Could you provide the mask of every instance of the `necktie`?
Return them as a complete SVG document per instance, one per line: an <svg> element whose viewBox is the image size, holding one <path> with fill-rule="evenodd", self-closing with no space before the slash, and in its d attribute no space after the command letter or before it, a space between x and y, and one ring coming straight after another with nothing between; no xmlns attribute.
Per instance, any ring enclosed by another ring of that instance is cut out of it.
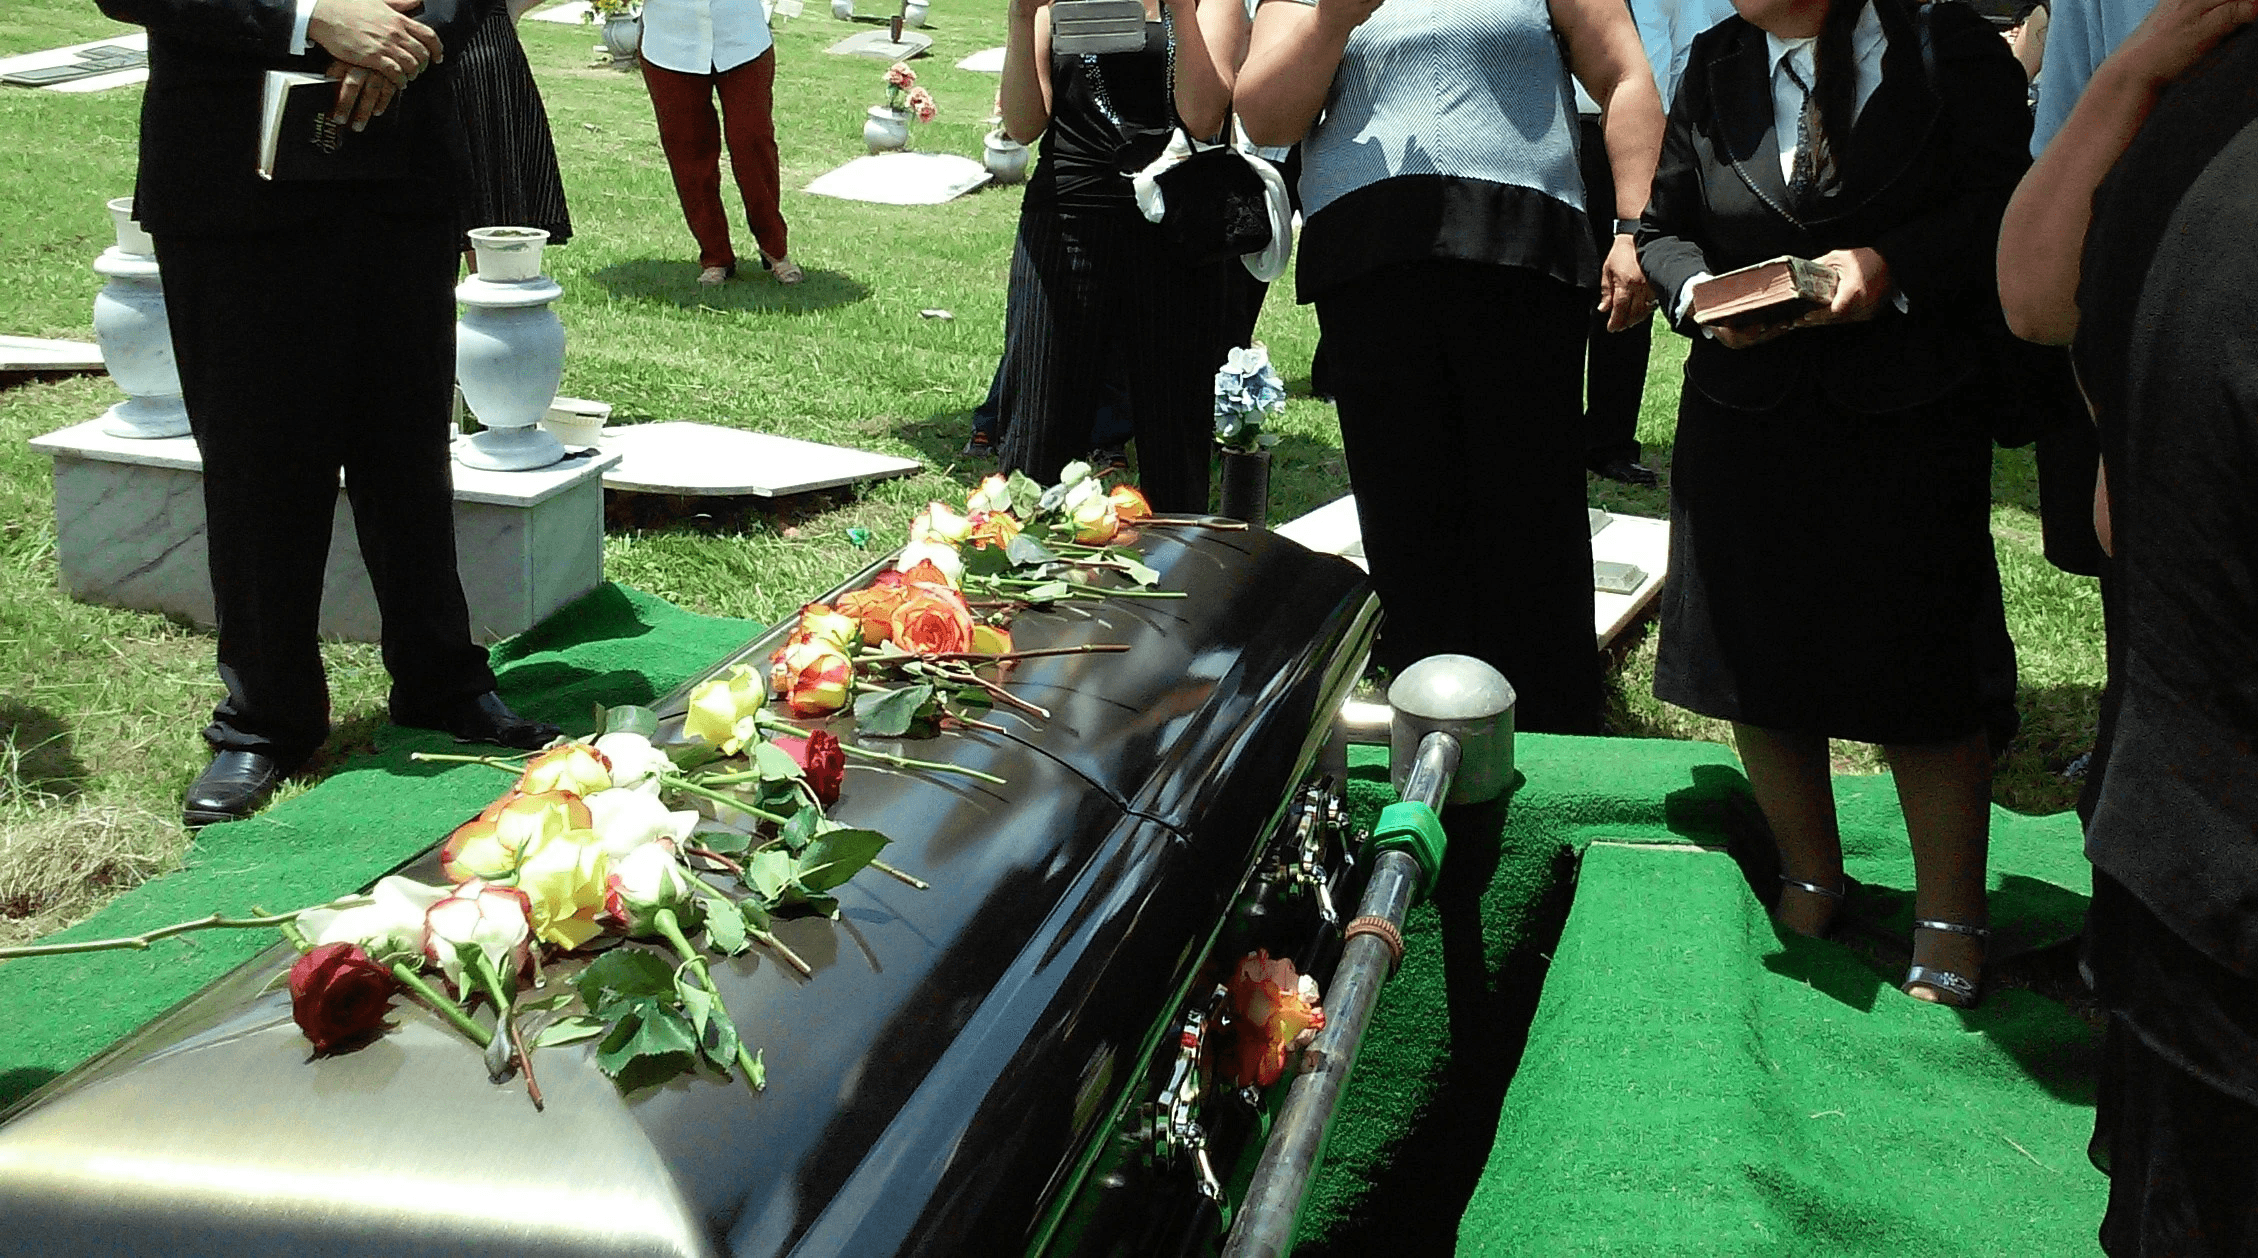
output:
<svg viewBox="0 0 2258 1258"><path fill-rule="evenodd" d="M1817 106L1809 84L1798 70L1792 55L1782 60L1781 67L1804 96L1798 115L1794 151L1787 189L1791 204L1800 209L1812 209L1831 188L1834 174L1826 140L1817 112Z"/></svg>

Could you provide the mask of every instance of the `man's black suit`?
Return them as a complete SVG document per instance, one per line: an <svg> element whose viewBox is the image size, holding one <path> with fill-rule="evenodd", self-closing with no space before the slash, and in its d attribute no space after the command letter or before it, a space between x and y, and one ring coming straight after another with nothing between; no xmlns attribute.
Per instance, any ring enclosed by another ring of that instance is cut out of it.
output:
<svg viewBox="0 0 2258 1258"><path fill-rule="evenodd" d="M1886 40L1880 80L1847 137L1832 144L1840 190L1815 205L1791 205L1775 129L1772 63L1764 32L1735 16L1696 38L1670 119L1640 238L1642 264L1668 310L1689 278L1787 256L1866 248L1880 253L1906 309L1885 302L1872 320L1797 330L1753 348L1732 349L1693 330L1673 461L1671 559L1654 687L1658 697L1700 713L1754 725L1883 744L1939 744L1987 727L1998 746L2014 731L2014 664L1989 531L1990 415L1971 385L1984 367L1986 327L1998 319L1994 258L2002 212L2029 160L2023 73L1991 26L1960 3L1929 5L1930 57L1923 56L1920 22L1908 0L1872 0Z"/></svg>
<svg viewBox="0 0 2258 1258"><path fill-rule="evenodd" d="M330 60L317 46L300 58L288 54L296 7L287 0L98 0L111 17L148 27L151 72L143 109L136 215L157 244L186 404L203 459L211 573L219 626L218 669L228 691L205 735L216 750L260 752L287 768L319 744L328 732L327 692L316 638L322 584L341 471L379 607L394 716L441 713L494 687L484 652L472 643L455 561L449 452L455 273L460 248L452 202L460 134L443 65L435 64L394 102L392 123L410 131L417 177L376 182L265 182L253 173L263 72L282 67L320 72ZM490 0L429 0L419 18L452 48L478 23Z"/></svg>

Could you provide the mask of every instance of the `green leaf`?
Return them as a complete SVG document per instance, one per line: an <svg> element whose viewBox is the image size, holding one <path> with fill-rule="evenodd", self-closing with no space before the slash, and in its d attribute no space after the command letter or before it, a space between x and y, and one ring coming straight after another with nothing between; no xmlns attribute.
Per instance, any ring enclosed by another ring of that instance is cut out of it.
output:
<svg viewBox="0 0 2258 1258"><path fill-rule="evenodd" d="M741 914L743 923L748 932L768 933L771 929L772 919L768 907L753 899L737 901L737 907Z"/></svg>
<svg viewBox="0 0 2258 1258"><path fill-rule="evenodd" d="M1038 513L1044 487L1022 472L1014 470L1007 479L1007 490L1010 496L1013 514L1024 523L1032 520Z"/></svg>
<svg viewBox="0 0 2258 1258"><path fill-rule="evenodd" d="M731 901L716 896L700 896L706 911L705 923L708 941L715 949L730 955L742 953L749 945L745 930L745 918Z"/></svg>
<svg viewBox="0 0 2258 1258"><path fill-rule="evenodd" d="M718 748L701 738L692 738L682 743L669 745L663 749L678 771L686 773L713 763L723 758Z"/></svg>
<svg viewBox="0 0 2258 1258"><path fill-rule="evenodd" d="M653 710L639 705L619 705L606 710L604 727L607 732L634 733L649 738L655 737L659 727L659 718Z"/></svg>
<svg viewBox="0 0 2258 1258"><path fill-rule="evenodd" d="M1014 562L1007 549L991 545L968 548L962 551L965 574L969 576L1000 576L1012 570Z"/></svg>
<svg viewBox="0 0 2258 1258"><path fill-rule="evenodd" d="M712 1016L700 1030L700 1046L709 1061L726 1072L734 1063L740 1041L733 1023L717 998L712 1003L719 1016Z"/></svg>
<svg viewBox="0 0 2258 1258"><path fill-rule="evenodd" d="M1125 572L1141 587L1151 587L1157 585L1161 575L1154 569L1133 559L1123 558L1121 562L1121 570Z"/></svg>
<svg viewBox="0 0 2258 1258"><path fill-rule="evenodd" d="M590 742L604 735L607 731L607 711L600 703L593 705L593 727L589 736Z"/></svg>
<svg viewBox="0 0 2258 1258"><path fill-rule="evenodd" d="M1066 597L1072 592L1072 586L1064 581L1051 581L1025 590L1018 595L1029 603L1050 603Z"/></svg>
<svg viewBox="0 0 2258 1258"><path fill-rule="evenodd" d="M654 953L638 948L617 948L598 958L573 981L585 1004L593 1011L598 1011L607 996L618 997L659 996L672 989L674 968Z"/></svg>
<svg viewBox="0 0 2258 1258"><path fill-rule="evenodd" d="M799 860L800 871L798 882L809 891L820 892L842 884L866 867L890 842L887 836L874 830L841 827L827 830L818 836Z"/></svg>
<svg viewBox="0 0 2258 1258"><path fill-rule="evenodd" d="M694 836L695 844L723 856L734 856L743 852L750 847L752 840L750 835L739 831L719 828L697 832Z"/></svg>
<svg viewBox="0 0 2258 1258"><path fill-rule="evenodd" d="M859 733L877 737L898 737L908 732L934 695L934 688L929 683L903 686L877 692L867 692L857 697L854 713Z"/></svg>
<svg viewBox="0 0 2258 1258"><path fill-rule="evenodd" d="M795 863L792 854L779 846L752 854L745 863L745 882L766 906L780 903L786 889L793 879Z"/></svg>
<svg viewBox="0 0 2258 1258"><path fill-rule="evenodd" d="M520 1014L552 1011L561 1007L575 999L575 994L569 991L539 998L522 1000L515 1003L514 1007Z"/></svg>
<svg viewBox="0 0 2258 1258"><path fill-rule="evenodd" d="M699 1046L688 1020L676 1012L647 1004L616 1024L598 1047L597 1063L605 1073L616 1077L639 1060L694 1054Z"/></svg>
<svg viewBox="0 0 2258 1258"><path fill-rule="evenodd" d="M971 685L965 685L956 690L954 697L962 714L977 719L983 716L994 707L993 696L983 688Z"/></svg>
<svg viewBox="0 0 2258 1258"><path fill-rule="evenodd" d="M703 1040L716 1003L713 996L688 975L684 973L677 978L677 996L695 1034Z"/></svg>
<svg viewBox="0 0 2258 1258"><path fill-rule="evenodd" d="M1058 561L1060 557L1028 533L1023 532L1010 539L1005 552L1013 564L1023 567Z"/></svg>
<svg viewBox="0 0 2258 1258"><path fill-rule="evenodd" d="M761 741L753 746L751 759L752 765L761 775L764 782L795 779L803 775L803 771L791 755L771 742Z"/></svg>
<svg viewBox="0 0 2258 1258"><path fill-rule="evenodd" d="M761 1051L757 1050L752 1055L751 1085L756 1089L765 1089L765 1064Z"/></svg>
<svg viewBox="0 0 2258 1258"><path fill-rule="evenodd" d="M785 824L779 828L779 841L785 850L795 855L801 852L814 837L820 833L825 824L820 810L813 808L803 808L791 815Z"/></svg>
<svg viewBox="0 0 2258 1258"><path fill-rule="evenodd" d="M560 1019L543 1030L533 1041L533 1048L548 1048L582 1041L604 1035L612 1028L604 1020L590 1015L583 1015Z"/></svg>

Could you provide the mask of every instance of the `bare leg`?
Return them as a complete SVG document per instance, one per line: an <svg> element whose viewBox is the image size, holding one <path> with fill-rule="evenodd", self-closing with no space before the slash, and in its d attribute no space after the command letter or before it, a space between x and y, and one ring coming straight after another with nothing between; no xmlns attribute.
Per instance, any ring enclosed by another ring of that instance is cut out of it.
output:
<svg viewBox="0 0 2258 1258"><path fill-rule="evenodd" d="M1912 846L1916 875L1914 917L1979 926L1986 925L1986 874L1992 762L1987 737L1980 731L1953 742L1921 745L1887 745L1883 749L1893 771ZM1913 963L1953 972L1976 982L1985 956L1983 940L1939 931L1916 931L1913 940ZM1909 992L1918 999L1937 1000L1936 990L1920 984Z"/></svg>
<svg viewBox="0 0 2258 1258"><path fill-rule="evenodd" d="M1827 742L1823 736L1736 723L1734 729L1738 750L1758 804L1777 842L1784 877L1837 889L1844 887L1841 846L1832 794ZM1777 920L1789 929L1808 936L1822 936L1831 925L1841 901L1783 884Z"/></svg>

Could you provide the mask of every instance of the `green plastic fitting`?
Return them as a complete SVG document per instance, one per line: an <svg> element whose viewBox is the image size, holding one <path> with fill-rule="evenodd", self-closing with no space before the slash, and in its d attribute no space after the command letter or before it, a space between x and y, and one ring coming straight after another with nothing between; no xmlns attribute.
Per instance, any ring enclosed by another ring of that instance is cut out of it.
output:
<svg viewBox="0 0 2258 1258"><path fill-rule="evenodd" d="M1402 801L1386 806L1380 814L1373 835L1374 853L1391 850L1403 852L1416 862L1422 873L1421 895L1431 894L1439 878L1446 842L1443 826L1434 809L1424 802Z"/></svg>

